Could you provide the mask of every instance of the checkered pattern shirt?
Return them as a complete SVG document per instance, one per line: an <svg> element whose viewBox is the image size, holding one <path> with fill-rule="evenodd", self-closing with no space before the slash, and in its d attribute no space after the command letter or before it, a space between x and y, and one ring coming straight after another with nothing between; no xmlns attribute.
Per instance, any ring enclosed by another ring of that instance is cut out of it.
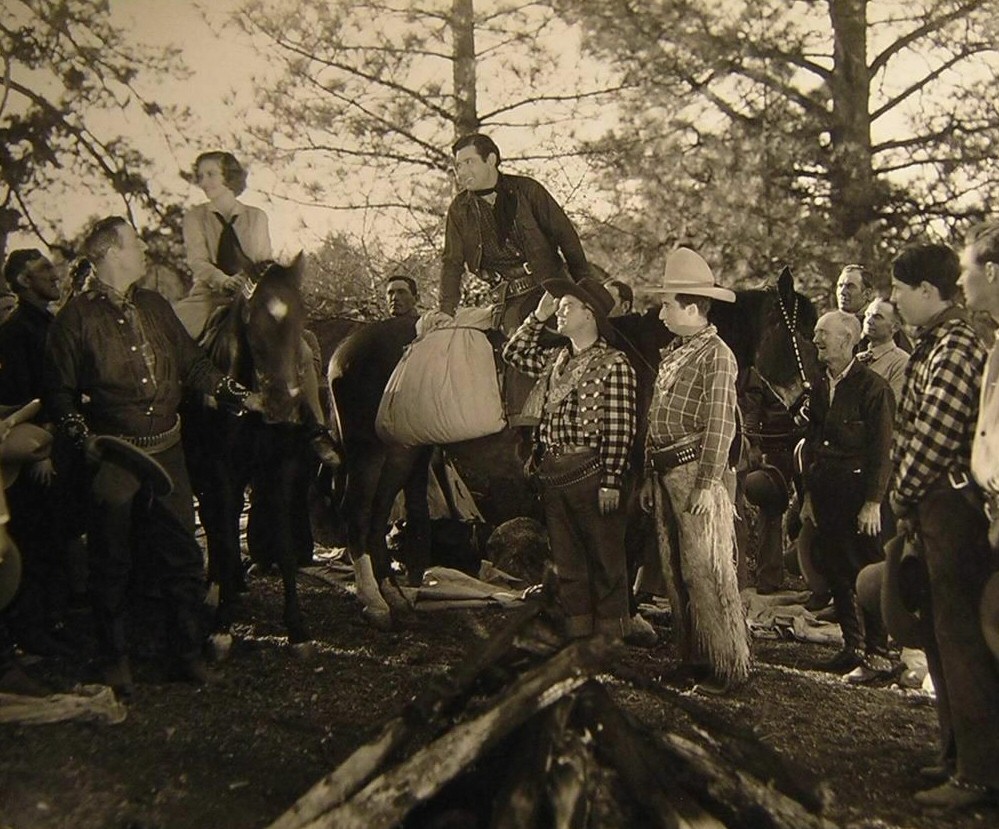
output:
<svg viewBox="0 0 999 829"><path fill-rule="evenodd" d="M563 372L572 370L576 361L589 358L595 348L614 355L600 381L599 392L595 397L596 411L588 413L579 388L572 390L551 413L545 407L536 437L545 446L568 445L586 445L598 451L603 467L601 486L620 490L636 428L636 384L634 371L622 353L609 347L603 338L577 354L572 354L568 346L542 347L539 341L545 326L532 313L508 341L503 352L504 361L529 376L548 378L555 365L560 363Z"/></svg>
<svg viewBox="0 0 999 829"><path fill-rule="evenodd" d="M899 502L912 505L922 500L931 486L950 470L959 474L968 472L979 401L979 389L987 353L959 308L949 308L922 330L906 368L902 393L897 410L891 455L894 472L891 491Z"/></svg>
<svg viewBox="0 0 999 829"><path fill-rule="evenodd" d="M736 432L736 360L727 345L716 334L713 343L695 355L689 364L683 368L673 386L664 393L656 385L649 415L649 426L646 443L646 467L651 469L651 451L666 448L691 435L703 433L703 446L695 483L698 488L707 488L711 482L719 481L728 464L728 454ZM673 350L683 342L679 337L662 351L661 367L668 361Z"/></svg>

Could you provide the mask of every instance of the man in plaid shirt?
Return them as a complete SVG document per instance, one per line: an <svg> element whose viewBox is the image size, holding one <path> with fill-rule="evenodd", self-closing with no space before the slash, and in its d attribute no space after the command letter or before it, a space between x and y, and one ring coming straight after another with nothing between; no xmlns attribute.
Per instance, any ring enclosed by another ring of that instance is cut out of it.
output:
<svg viewBox="0 0 999 829"><path fill-rule="evenodd" d="M503 358L513 367L539 380L524 406L524 413L539 418L534 456L558 584L559 599L566 616L566 634L571 638L596 634L623 636L630 632L630 625L624 540L626 517L624 490L628 485L628 459L635 433L635 374L622 352L608 346L606 339L611 330L606 317L615 300L599 282L587 277L576 283L564 278L544 281L545 295L504 347ZM571 340L568 346L544 347L541 342L545 322L555 312L558 332Z"/></svg>
<svg viewBox="0 0 999 829"><path fill-rule="evenodd" d="M728 453L736 431L736 359L706 317L713 300L735 302L734 292L716 285L710 267L695 251L680 247L667 258L661 320L678 337L663 351L652 400L646 444L646 476L640 496L643 509L654 510L660 554L668 586L681 659L702 675L698 691L720 695L746 682L750 659L747 629L735 572L734 507L722 479L728 468Z"/></svg>
<svg viewBox="0 0 999 829"><path fill-rule="evenodd" d="M999 672L983 637L979 617L980 597L990 565L986 518L975 502L968 472L985 353L962 309L955 305L961 266L956 253L945 245L924 245L907 248L893 263L892 299L904 321L918 328L918 338L906 370L892 445L893 478L889 498L899 522L899 531L919 536L928 587L920 610L928 666L936 691L936 704L942 739L941 764L922 769L924 776L945 780L939 786L915 794L916 803L937 807L963 807L985 802L999 792Z"/></svg>

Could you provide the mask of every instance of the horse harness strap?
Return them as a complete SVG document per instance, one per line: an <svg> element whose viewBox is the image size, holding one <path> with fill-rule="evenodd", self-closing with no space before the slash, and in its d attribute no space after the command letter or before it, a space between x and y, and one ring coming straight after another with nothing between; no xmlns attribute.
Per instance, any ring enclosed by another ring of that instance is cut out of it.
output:
<svg viewBox="0 0 999 829"><path fill-rule="evenodd" d="M799 375L804 391L808 392L811 388L811 384L807 377L802 360L798 343L795 335L798 309L797 297L793 297L792 308L789 313L779 289L777 289L778 305L789 334Z"/></svg>
<svg viewBox="0 0 999 829"><path fill-rule="evenodd" d="M174 424L167 430L156 435L142 436L117 435L117 437L150 454L157 454L175 446L181 440L181 420L179 414Z"/></svg>

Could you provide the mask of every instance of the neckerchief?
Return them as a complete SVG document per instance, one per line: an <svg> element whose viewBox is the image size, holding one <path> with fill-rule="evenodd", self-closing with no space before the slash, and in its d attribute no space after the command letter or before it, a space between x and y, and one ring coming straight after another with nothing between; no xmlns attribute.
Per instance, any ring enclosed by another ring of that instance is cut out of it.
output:
<svg viewBox="0 0 999 829"><path fill-rule="evenodd" d="M216 266L228 276L233 276L241 271L244 259L239 239L234 227L234 223L239 214L232 215L228 220L219 212L214 212L222 227L218 243L216 257Z"/></svg>
<svg viewBox="0 0 999 829"><path fill-rule="evenodd" d="M716 327L710 323L701 331L689 337L676 339L661 352L662 358L655 383L657 390L662 394L668 393L675 384L682 369L687 365L711 343L716 331Z"/></svg>
<svg viewBox="0 0 999 829"><path fill-rule="evenodd" d="M563 348L556 358L549 379L545 407L547 413L555 412L563 400L574 390L578 389L583 376L590 367L593 361L603 353L605 344L602 338L598 338L592 345L573 355L569 347Z"/></svg>

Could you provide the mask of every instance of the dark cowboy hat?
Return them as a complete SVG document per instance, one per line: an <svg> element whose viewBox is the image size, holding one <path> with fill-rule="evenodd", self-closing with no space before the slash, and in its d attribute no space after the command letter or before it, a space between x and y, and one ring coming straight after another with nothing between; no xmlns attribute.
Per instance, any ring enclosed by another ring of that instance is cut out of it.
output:
<svg viewBox="0 0 999 829"><path fill-rule="evenodd" d="M980 619L983 635L990 650L995 658L999 661L999 572L995 572L989 577L982 595L980 605Z"/></svg>
<svg viewBox="0 0 999 829"><path fill-rule="evenodd" d="M0 611L4 610L10 603L16 594L21 580L22 564L19 550L12 542L0 563Z"/></svg>
<svg viewBox="0 0 999 829"><path fill-rule="evenodd" d="M789 488L784 476L777 467L770 465L764 465L746 475L744 486L745 496L750 503L772 512L784 512L787 508L790 496Z"/></svg>
<svg viewBox="0 0 999 829"><path fill-rule="evenodd" d="M173 480L165 468L150 454L123 439L108 435L102 435L93 439L91 457L99 464L108 464L130 474L139 483L148 482L154 495L158 497L168 496L173 490Z"/></svg>
<svg viewBox="0 0 999 829"><path fill-rule="evenodd" d="M541 284L553 297L560 298L567 295L575 297L585 304L594 314L599 332L606 340L613 341L614 330L609 321L609 314L616 302L613 296L599 281L590 277L585 277L577 282L564 278L546 280Z"/></svg>
<svg viewBox="0 0 999 829"><path fill-rule="evenodd" d="M885 545L885 562L865 567L858 578L857 587L858 597L865 608L872 611L879 606L886 629L895 641L904 647L923 648L921 631L922 625L919 612L928 585L924 567L921 560L921 544L916 537L896 536ZM875 586L870 580L877 573L869 573L865 582L865 573L873 567L882 569L878 585L880 589L873 598L870 594Z"/></svg>

